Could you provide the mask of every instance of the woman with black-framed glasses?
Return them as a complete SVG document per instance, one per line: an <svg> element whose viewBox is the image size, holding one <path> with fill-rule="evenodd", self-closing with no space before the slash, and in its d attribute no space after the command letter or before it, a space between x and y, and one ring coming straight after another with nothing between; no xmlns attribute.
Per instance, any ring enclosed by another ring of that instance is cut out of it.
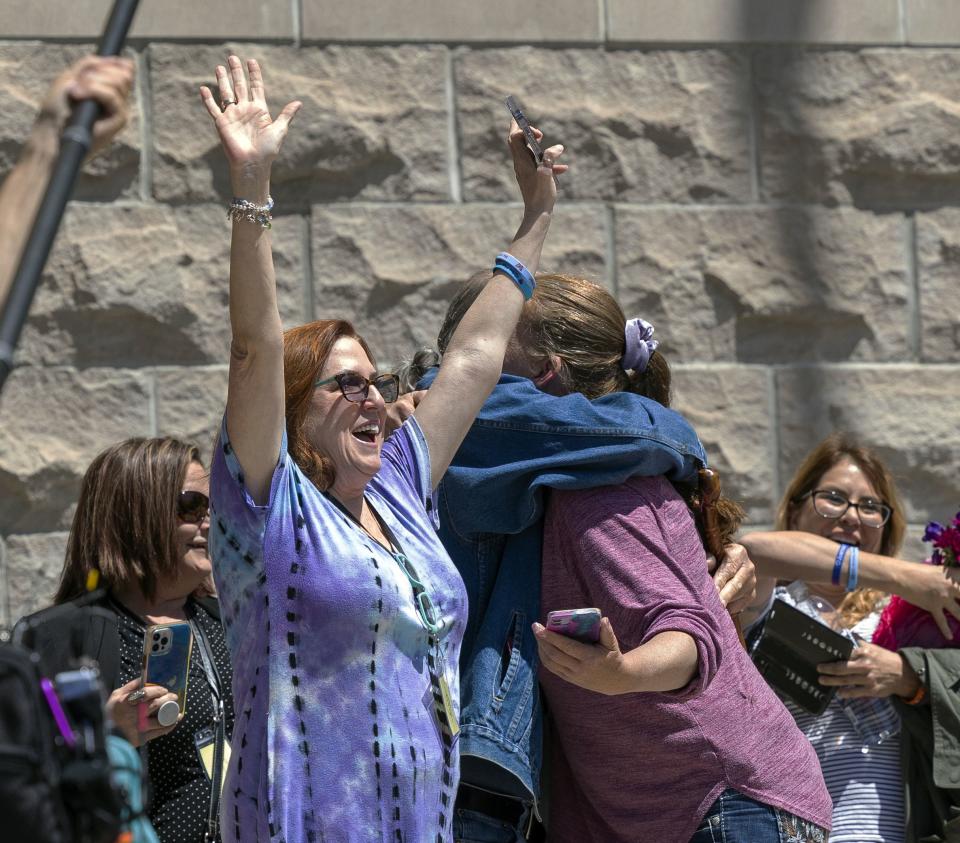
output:
<svg viewBox="0 0 960 843"><path fill-rule="evenodd" d="M115 444L94 458L83 477L54 606L21 620L26 642L35 648L48 675L75 667L73 645L79 640L82 653L97 660L104 684L110 690L106 711L122 733L135 747L147 742L147 770L151 794L147 813L162 843L194 843L202 838L219 815L219 794L198 750L198 740L205 735L226 746L231 737L234 717L230 688L232 673L217 601L214 597L207 543L209 528L208 477L196 446L171 438L131 439ZM162 686L141 684L146 626L190 621L193 631L193 648L184 709L173 723L160 722L159 707L178 698Z"/></svg>
<svg viewBox="0 0 960 843"><path fill-rule="evenodd" d="M886 524L892 513L891 507L884 503L868 497L855 502L848 499L842 491L829 488L810 490L796 499L798 504L807 498L811 499L814 510L820 517L834 521L842 519L850 509L854 510L863 528L880 529Z"/></svg>
<svg viewBox="0 0 960 843"><path fill-rule="evenodd" d="M948 638L947 614L960 618L960 580L956 571L897 559L907 523L890 472L875 453L843 434L833 434L818 445L802 463L787 488L777 514L777 531L746 534L741 540L758 569L758 599L744 617L762 619L775 595L791 603L800 590L777 587L778 580L801 581L833 627L853 634L859 642L848 661L821 665L821 684L839 691L820 717L808 713L787 699L785 703L816 750L834 804L831 840L890 843L941 838L944 821L951 821L948 808L953 798L933 782L936 765L955 766L957 759L933 758L932 711L949 712L950 721L939 720L937 728L946 733L955 729L960 708L960 696L928 674L927 664L938 664L952 676L960 667L957 651L909 649L895 653L869 643L888 594L895 593L930 611ZM877 699L868 714L859 714L849 701ZM900 730L900 717L911 723L910 729ZM904 792L911 793L908 811Z"/></svg>
<svg viewBox="0 0 960 843"><path fill-rule="evenodd" d="M555 162L563 147L553 145L534 157L515 123L508 139L525 213L508 252L491 258L490 278L450 343L443 370L416 412L385 442L386 404L397 399L397 378L378 372L371 348L347 321L327 319L282 332L270 245L270 169L300 103L291 103L272 119L267 108L259 64L230 56L226 67L218 67L219 104L207 87L200 90L227 157L233 190L230 283L231 353L227 407L211 472L212 521L211 550L234 662L236 707L241 713L225 790L224 835L228 840L450 841L458 774L458 660L466 617L465 586L434 531L432 493L499 375L507 344L531 288L556 198L555 176L567 168ZM424 281L437 275L432 264L424 267Z"/></svg>

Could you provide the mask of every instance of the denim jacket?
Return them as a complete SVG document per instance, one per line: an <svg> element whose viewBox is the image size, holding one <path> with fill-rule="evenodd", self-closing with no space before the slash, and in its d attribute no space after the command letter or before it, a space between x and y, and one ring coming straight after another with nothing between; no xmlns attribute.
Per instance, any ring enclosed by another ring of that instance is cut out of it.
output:
<svg viewBox="0 0 960 843"><path fill-rule="evenodd" d="M539 796L543 725L537 682L537 648L529 625L539 617L542 523L545 488L585 488L620 483L633 475L665 475L673 481L692 482L705 462L704 451L692 427L680 415L651 400L630 393L616 393L591 401L577 393L561 397L546 395L527 379L504 374L465 438L438 490L440 537L465 581L469 600L469 618L461 653L461 731L459 742L462 781L487 790L535 802ZM421 386L431 383L436 371L428 373Z"/></svg>

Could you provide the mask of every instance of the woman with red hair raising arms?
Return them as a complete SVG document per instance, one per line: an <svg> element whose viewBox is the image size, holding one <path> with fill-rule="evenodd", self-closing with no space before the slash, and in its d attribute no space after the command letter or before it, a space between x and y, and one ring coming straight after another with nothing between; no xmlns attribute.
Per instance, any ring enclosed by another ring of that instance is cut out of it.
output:
<svg viewBox="0 0 960 843"><path fill-rule="evenodd" d="M200 89L229 163L234 197L230 284L231 356L227 406L211 477L211 549L234 666L237 723L225 790L224 840L347 841L450 841L457 779L458 658L466 616L464 585L439 541L431 521L431 494L499 375L505 348L532 283L556 197L553 175L567 169L555 162L563 147L550 147L536 165L515 125L508 139L525 207L520 229L452 340L441 375L412 418L384 443L385 405L398 397L397 377L378 372L370 347L345 320L318 321L282 334L270 247L270 168L300 103L288 104L274 121L268 113L259 65L233 57L217 71L221 108L208 88Z"/></svg>

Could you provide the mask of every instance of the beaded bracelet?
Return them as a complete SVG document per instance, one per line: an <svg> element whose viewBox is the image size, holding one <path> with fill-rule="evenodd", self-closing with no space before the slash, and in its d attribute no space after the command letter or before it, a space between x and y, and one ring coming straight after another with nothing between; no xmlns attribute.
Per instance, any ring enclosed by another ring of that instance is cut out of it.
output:
<svg viewBox="0 0 960 843"><path fill-rule="evenodd" d="M235 222L245 220L259 225L264 228L272 228L272 211L274 204L272 197L268 195L266 205L260 205L241 198L234 197L227 211L227 217Z"/></svg>
<svg viewBox="0 0 960 843"><path fill-rule="evenodd" d="M501 252L496 256L493 272L500 271L512 280L520 290L525 300L531 300L536 284L534 277L522 262L507 252Z"/></svg>
<svg viewBox="0 0 960 843"><path fill-rule="evenodd" d="M841 572L844 560L848 551L851 549L851 545L841 543L836 554L835 560L831 577L832 584L839 585Z"/></svg>

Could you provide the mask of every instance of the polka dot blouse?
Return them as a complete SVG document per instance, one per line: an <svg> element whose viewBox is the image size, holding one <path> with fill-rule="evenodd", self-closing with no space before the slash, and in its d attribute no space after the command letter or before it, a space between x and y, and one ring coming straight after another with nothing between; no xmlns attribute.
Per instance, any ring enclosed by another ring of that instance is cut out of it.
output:
<svg viewBox="0 0 960 843"><path fill-rule="evenodd" d="M215 708L198 649L199 643L195 641L189 674L185 717L173 731L148 742L149 803L148 815L162 843L195 843L204 839L209 811L211 783L201 763L195 743L196 734L213 723ZM225 690L226 732L229 737L232 733L234 716L230 690L231 668L221 624L198 603L189 601L188 609L207 637L220 678ZM124 684L141 675L143 646L145 627L143 621L112 600L118 615L120 639L120 685Z"/></svg>

